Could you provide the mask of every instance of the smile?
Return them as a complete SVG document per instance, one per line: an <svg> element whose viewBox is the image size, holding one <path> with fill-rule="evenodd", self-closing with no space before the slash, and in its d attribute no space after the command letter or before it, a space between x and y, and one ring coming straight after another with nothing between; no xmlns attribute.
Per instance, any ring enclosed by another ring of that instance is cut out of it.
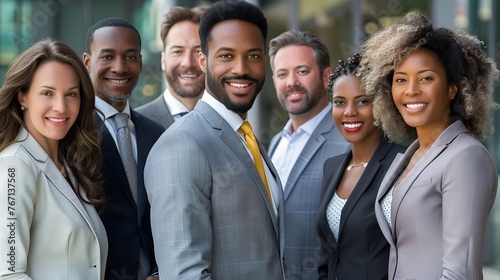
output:
<svg viewBox="0 0 500 280"><path fill-rule="evenodd" d="M343 123L344 127L351 129L358 128L362 126L362 123L344 123L344 125Z"/></svg>
<svg viewBox="0 0 500 280"><path fill-rule="evenodd" d="M244 88L249 86L251 84L247 84L233 83L228 83L232 86L238 88Z"/></svg>
<svg viewBox="0 0 500 280"><path fill-rule="evenodd" d="M181 75L179 76L183 79L196 79L194 78L198 77L198 75L192 74L188 75Z"/></svg>
<svg viewBox="0 0 500 280"><path fill-rule="evenodd" d="M63 122L67 120L67 118L61 118L63 119L59 118L47 118L48 120L54 122L59 123Z"/></svg>
<svg viewBox="0 0 500 280"><path fill-rule="evenodd" d="M106 79L112 83L121 84L123 84L129 81L129 79Z"/></svg>
<svg viewBox="0 0 500 280"><path fill-rule="evenodd" d="M426 104L424 103L418 103L414 104L406 104L405 106L410 109L418 109L426 106Z"/></svg>

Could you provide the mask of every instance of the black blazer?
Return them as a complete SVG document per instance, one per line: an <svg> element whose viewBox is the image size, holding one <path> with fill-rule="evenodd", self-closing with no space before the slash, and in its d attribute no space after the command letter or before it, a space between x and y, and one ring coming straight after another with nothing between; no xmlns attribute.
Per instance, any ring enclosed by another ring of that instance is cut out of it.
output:
<svg viewBox="0 0 500 280"><path fill-rule="evenodd" d="M101 134L101 145L103 160L101 171L103 176L105 193L107 200L101 218L107 232L109 247L106 269L105 279L136 279L139 266L139 251L141 242L146 249L151 268L156 268L150 219L150 207L145 190L143 172L147 157L151 148L164 130L160 125L136 112L131 109L131 119L134 124L136 133L138 160L137 168L138 186L137 207L133 199L119 152L111 135L102 122L101 118L96 115L96 119L99 127L103 127Z"/></svg>
<svg viewBox="0 0 500 280"><path fill-rule="evenodd" d="M347 201L342 211L339 232L339 241L336 240L328 224L326 216L326 209L333 196L346 168L352 157L351 151L327 160L324 167L324 173L321 196L322 200L318 214L317 223L318 233L325 261L318 267L319 279L345 280L388 279L388 269L389 246L378 225L374 210L375 201L380 184L396 155L405 151L404 147L393 143L389 143L387 139L383 138Z"/></svg>

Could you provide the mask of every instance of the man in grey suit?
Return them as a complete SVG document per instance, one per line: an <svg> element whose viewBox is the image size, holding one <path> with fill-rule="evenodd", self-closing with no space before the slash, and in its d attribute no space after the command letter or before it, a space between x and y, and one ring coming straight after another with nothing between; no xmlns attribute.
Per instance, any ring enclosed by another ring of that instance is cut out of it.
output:
<svg viewBox="0 0 500 280"><path fill-rule="evenodd" d="M284 256L286 274L288 279L318 279L317 267L321 260L319 239L317 238L315 221L319 206L324 163L329 158L347 151L349 146L336 128L331 115L332 104L328 101L328 83L331 72L329 55L326 47L320 37L310 33L293 30L282 33L270 41L269 53L274 85L276 89L278 99L283 108L288 112L290 119L281 131L271 141L269 150L272 160L278 171L284 191L286 216L286 237Z"/></svg>
<svg viewBox="0 0 500 280"><path fill-rule="evenodd" d="M192 110L204 91L205 75L201 70L199 64L200 41L198 33L198 27L201 16L205 9L197 7L191 9L183 7L177 6L172 8L165 16L161 26L161 37L163 44L164 50L161 54L161 67L164 72L167 83L167 87L162 95L150 102L137 108L136 111L159 123L166 129L176 120Z"/></svg>
<svg viewBox="0 0 500 280"><path fill-rule="evenodd" d="M190 279L245 280L262 279L277 280L284 279L282 254L284 246L284 206L282 190L277 173L264 149L256 141L253 134L248 131L247 113L265 82L265 45L267 33L267 22L261 10L253 4L240 0L224 0L217 2L207 9L202 18L199 31L201 42L200 66L206 74L206 90L194 110L170 126L153 147L148 158L145 171L146 187L152 210L151 214L155 251L161 279Z"/></svg>

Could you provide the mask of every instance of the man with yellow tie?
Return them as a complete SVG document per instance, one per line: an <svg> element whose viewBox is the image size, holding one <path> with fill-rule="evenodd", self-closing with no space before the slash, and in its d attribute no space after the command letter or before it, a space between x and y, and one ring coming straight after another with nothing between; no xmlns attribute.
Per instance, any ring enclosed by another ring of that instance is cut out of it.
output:
<svg viewBox="0 0 500 280"><path fill-rule="evenodd" d="M149 154L145 170L145 184L151 206L152 227L160 279L211 279L224 280L265 279L284 280L283 258L284 238L284 206L282 188L274 166L253 133L247 120L247 114L264 83L266 58L265 45L267 33L267 22L261 10L253 4L239 0L224 0L217 2L207 9L200 23L199 33L201 42L200 66L206 76L206 90L194 110L173 125L162 135Z"/></svg>

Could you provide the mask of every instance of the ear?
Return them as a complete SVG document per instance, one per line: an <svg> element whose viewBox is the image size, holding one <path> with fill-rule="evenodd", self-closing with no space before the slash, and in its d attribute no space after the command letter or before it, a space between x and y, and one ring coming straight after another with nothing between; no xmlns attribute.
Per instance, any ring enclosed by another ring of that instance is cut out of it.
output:
<svg viewBox="0 0 500 280"><path fill-rule="evenodd" d="M90 62L91 58L90 54L89 54L85 52L84 51L82 58L82 60L89 73L91 72L91 64Z"/></svg>
<svg viewBox="0 0 500 280"><path fill-rule="evenodd" d="M200 52L199 58L199 62L201 70L206 74L207 73L206 68L206 55L204 53Z"/></svg>
<svg viewBox="0 0 500 280"><path fill-rule="evenodd" d="M27 107L26 104L25 100L25 96L21 90L18 90L18 93L17 97L18 101L21 105L22 106Z"/></svg>
<svg viewBox="0 0 500 280"><path fill-rule="evenodd" d="M329 81L329 77L332 72L331 68L330 67L326 67L328 68L325 68L322 74L322 78L324 85L324 87L327 91L329 87L328 85Z"/></svg>
<svg viewBox="0 0 500 280"><path fill-rule="evenodd" d="M456 85L452 83L448 85L448 92L449 98L450 100L454 100L458 91L458 89Z"/></svg>

